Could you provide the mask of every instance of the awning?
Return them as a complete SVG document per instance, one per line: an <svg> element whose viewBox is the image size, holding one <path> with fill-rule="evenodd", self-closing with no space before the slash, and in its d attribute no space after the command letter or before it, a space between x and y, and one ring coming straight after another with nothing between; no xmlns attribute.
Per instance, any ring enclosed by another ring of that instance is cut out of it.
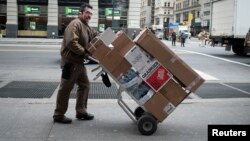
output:
<svg viewBox="0 0 250 141"><path fill-rule="evenodd" d="M196 27L201 26L201 22L193 22L192 21L191 26Z"/></svg>

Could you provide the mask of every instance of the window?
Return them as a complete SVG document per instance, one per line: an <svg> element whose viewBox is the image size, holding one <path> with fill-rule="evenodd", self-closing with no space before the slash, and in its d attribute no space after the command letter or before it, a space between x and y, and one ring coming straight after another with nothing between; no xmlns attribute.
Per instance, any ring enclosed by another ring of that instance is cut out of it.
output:
<svg viewBox="0 0 250 141"><path fill-rule="evenodd" d="M209 16L210 15L210 11L205 11L203 15L205 16Z"/></svg>
<svg viewBox="0 0 250 141"><path fill-rule="evenodd" d="M210 3L205 3L204 5L205 9L206 7L210 7Z"/></svg>
<svg viewBox="0 0 250 141"><path fill-rule="evenodd" d="M17 0L17 3L20 5L24 4L23 5L25 4L30 5L48 5L48 0Z"/></svg>
<svg viewBox="0 0 250 141"><path fill-rule="evenodd" d="M42 31L47 31L47 6L33 5L19 5L18 8L18 30L25 30ZM27 10L28 9L30 10Z"/></svg>
<svg viewBox="0 0 250 141"><path fill-rule="evenodd" d="M75 6L79 7L80 5L80 4L84 2L89 3L89 0L58 0L58 5L61 6ZM100 0L101 3L103 0Z"/></svg>
<svg viewBox="0 0 250 141"><path fill-rule="evenodd" d="M104 29L108 28L106 27L111 27L116 31L120 29L121 27L126 28L127 28L127 22L128 6L128 0L123 0L117 1L119 0L114 0L115 3L114 8L114 13L113 11L113 5L110 5L110 3L104 3L108 1L111 2L113 1L111 0L101 0L102 2L100 3L99 1L99 22L98 20L99 25L105 25ZM112 16L112 14L113 12L114 14L114 16ZM118 14L115 13L117 12Z"/></svg>

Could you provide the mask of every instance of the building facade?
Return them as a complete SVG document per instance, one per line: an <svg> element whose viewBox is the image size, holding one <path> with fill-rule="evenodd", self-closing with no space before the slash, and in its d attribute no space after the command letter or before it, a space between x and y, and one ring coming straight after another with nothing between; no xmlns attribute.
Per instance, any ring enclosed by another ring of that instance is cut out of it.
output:
<svg viewBox="0 0 250 141"><path fill-rule="evenodd" d="M102 33L107 27L111 27L115 31L125 28L129 32L135 29L139 29L140 21L139 17L140 15L140 6L141 0L136 0L132 1L126 0L65 0L0 0L0 18L1 32L4 36L9 37L42 37L55 38L63 36L64 30L71 20L72 20L78 16L79 7L83 1L89 3L93 6L94 12L92 18L89 25Z"/></svg>
<svg viewBox="0 0 250 141"><path fill-rule="evenodd" d="M167 28L169 24L169 23L174 21L174 0L155 0L155 8L154 12L155 10L154 17L154 25L159 25L163 27L161 28Z"/></svg>
<svg viewBox="0 0 250 141"><path fill-rule="evenodd" d="M211 13L210 15L211 11L211 4L210 0L202 0L201 3L201 11L200 20L202 29L208 32L209 30L210 25Z"/></svg>
<svg viewBox="0 0 250 141"><path fill-rule="evenodd" d="M190 27L190 31L193 37L194 36L195 36L203 30L209 31L210 15L210 0L175 0L175 21L182 24L187 25ZM190 20L190 14L192 18Z"/></svg>
<svg viewBox="0 0 250 141"><path fill-rule="evenodd" d="M147 27L151 27L154 23L154 0L141 0L140 15L140 27L142 28Z"/></svg>

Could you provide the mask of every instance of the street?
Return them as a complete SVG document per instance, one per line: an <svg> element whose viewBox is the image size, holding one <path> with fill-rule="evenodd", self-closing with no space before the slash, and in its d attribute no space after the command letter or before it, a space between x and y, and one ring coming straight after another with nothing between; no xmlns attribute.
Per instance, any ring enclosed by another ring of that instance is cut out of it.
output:
<svg viewBox="0 0 250 141"><path fill-rule="evenodd" d="M180 43L177 43L177 46L171 47L171 41L161 40L169 47L189 65L203 77L207 81L194 93L192 98L250 98L250 76L248 75L250 72L250 56L238 56L230 52L224 51L224 47L211 47L208 45L200 48L198 39L191 39L186 43L186 47L180 47ZM48 45L44 46L40 45L30 45L25 46L18 44L7 45L3 44L0 49L0 63L1 67L0 72L0 81L2 81L2 87L8 83L14 81L45 82L55 82L59 83L61 74L60 63L60 45ZM91 72L91 70L98 66L95 64L86 65L88 70L89 78L92 82L97 72ZM101 82L99 78L96 82Z"/></svg>

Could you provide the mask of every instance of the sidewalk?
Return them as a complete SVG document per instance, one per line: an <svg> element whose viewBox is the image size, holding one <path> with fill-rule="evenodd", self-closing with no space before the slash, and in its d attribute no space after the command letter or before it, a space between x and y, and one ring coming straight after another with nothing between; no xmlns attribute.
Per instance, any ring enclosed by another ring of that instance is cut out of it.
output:
<svg viewBox="0 0 250 141"><path fill-rule="evenodd" d="M170 116L165 119L163 123L159 123L157 131L152 136L146 136L140 135L136 125L132 121L119 106L115 100L89 100L89 106L88 110L95 115L95 119L91 121L80 121L75 119L75 113L74 108L75 104L75 100L71 98L68 111L65 115L73 119L73 123L69 125L58 124L53 122L52 117L55 104L55 99L6 99L2 98L0 101L0 109L1 113L0 120L0 141L80 141L150 141L154 140L161 141L207 141L207 126L210 124L250 124L250 99L237 99L203 100L199 100L197 101L189 99L182 102ZM131 100L126 100L127 104L132 108L138 106Z"/></svg>
<svg viewBox="0 0 250 141"><path fill-rule="evenodd" d="M56 44L61 44L62 40L62 38L58 38L54 39L50 38L0 38L0 44L53 44L51 45Z"/></svg>

